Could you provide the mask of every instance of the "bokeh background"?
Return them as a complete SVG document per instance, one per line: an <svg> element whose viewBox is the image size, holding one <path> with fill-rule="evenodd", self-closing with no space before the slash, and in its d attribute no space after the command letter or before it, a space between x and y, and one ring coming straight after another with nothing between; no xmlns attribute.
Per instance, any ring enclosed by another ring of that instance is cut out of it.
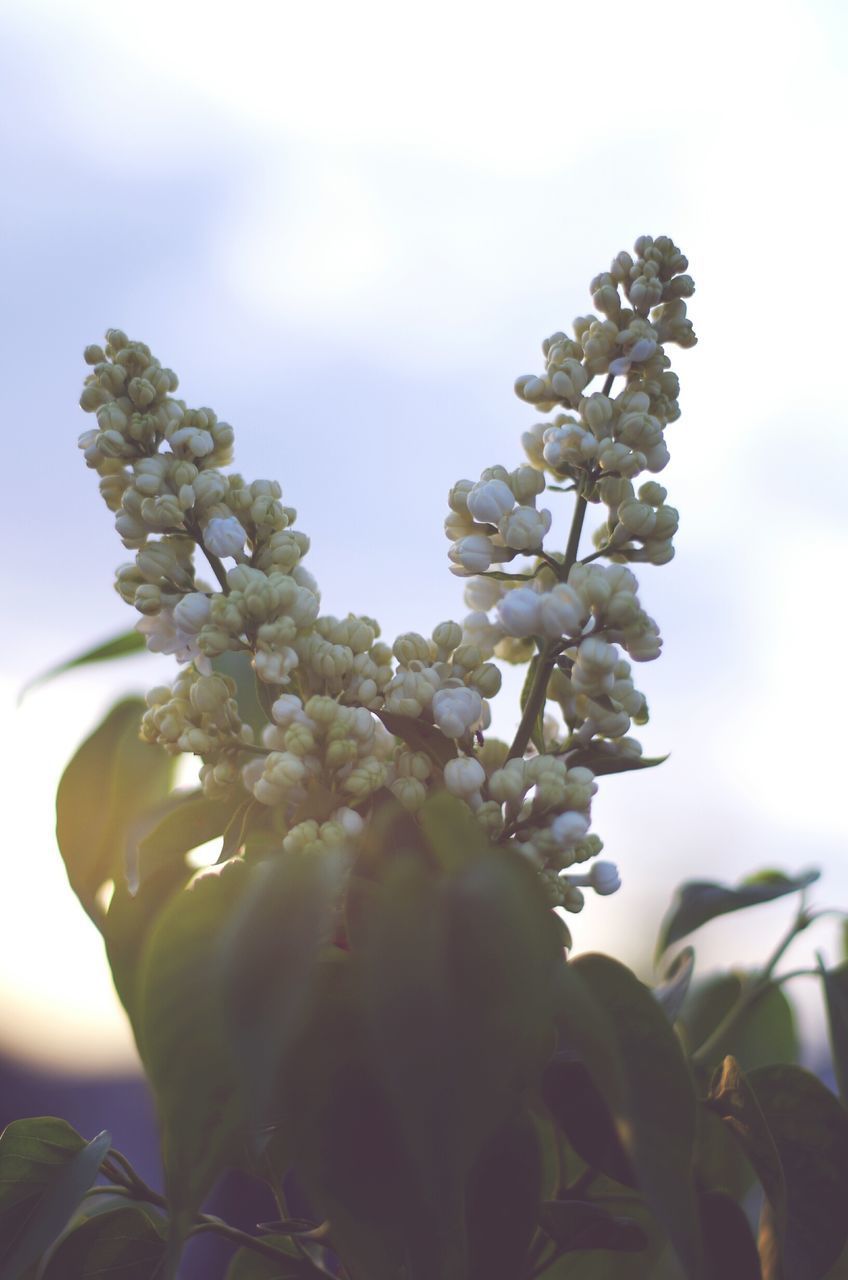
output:
<svg viewBox="0 0 848 1280"><path fill-rule="evenodd" d="M579 949L604 948L647 971L655 928L681 878L737 878L760 867L823 868L816 901L848 907L844 785L847 696L840 646L845 616L846 335L843 315L846 10L835 0L659 0L655 4L493 3L204 3L150 0L144 6L7 0L0 7L3 493L2 762L0 1049L23 1069L131 1077L137 1062L96 935L68 890L53 836L53 795L64 761L118 693L167 679L171 664L148 657L68 676L15 702L23 682L59 659L127 627L132 619L110 585L115 565L126 558L76 446L83 347L117 324L177 370L188 402L209 405L236 427L236 465L246 476L279 478L314 546L309 558L328 612L375 615L388 637L463 615L462 584L448 572L442 524L450 484L491 464L521 461L520 435L537 417L512 394L514 376L541 368L540 340L589 308L588 281L639 234L671 234L688 255L698 289L690 308L701 344L677 355L683 416L668 432L673 461L662 478L682 516L675 561L639 572L643 597L666 637L662 659L636 671L652 710L645 751L673 754L661 770L603 780L593 819L625 881L616 898L592 901L573 929ZM780 903L709 925L698 938L700 970L759 958L790 917ZM824 924L792 954L802 964L817 945L838 959L837 930ZM504 735L515 721L519 677L511 673L496 705ZM801 1001L811 1055L824 1034L813 994Z"/></svg>

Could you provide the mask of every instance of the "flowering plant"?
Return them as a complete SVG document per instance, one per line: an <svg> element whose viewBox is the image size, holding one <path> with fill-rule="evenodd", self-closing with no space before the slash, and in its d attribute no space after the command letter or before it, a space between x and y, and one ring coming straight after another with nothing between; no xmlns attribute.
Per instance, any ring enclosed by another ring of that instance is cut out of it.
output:
<svg viewBox="0 0 848 1280"><path fill-rule="evenodd" d="M681 950L653 991L609 956L574 954L564 914L581 910L585 888L606 896L620 885L589 822L598 776L655 766L629 731L649 714L629 665L659 656L660 630L640 605L632 563L670 561L679 517L655 476L668 462L666 430L681 414L668 348L696 343L685 301L695 290L684 257L668 237L643 237L590 284L596 312L543 343L544 373L517 379L517 395L549 417L523 435L526 462L455 483L446 524L453 572L465 578L469 616L385 643L373 618L321 614L318 585L304 563L310 544L276 482L227 473L235 433L211 411L176 399L177 375L118 329L90 348L81 406L97 420L79 441L132 561L118 569L116 589L142 615L135 631L75 661L97 661L145 646L180 663L176 682L116 705L68 765L57 796L58 841L73 889L98 928L155 1097L163 1136L165 1195L147 1186L104 1134L87 1143L60 1119L15 1121L0 1140L0 1257L8 1277L172 1276L191 1235L213 1230L238 1244L227 1278L337 1276L355 1280L523 1280L542 1275L751 1275L823 1277L844 1247L848 1224L824 1212L848 1191L848 1114L822 1083L790 1062L795 1048L773 1040L790 1016L774 970L790 941L816 918L803 895L815 876L764 875L733 889L701 882L684 886L663 927L659 955L711 917L796 891L803 897L790 933L760 972L690 988L694 952ZM248 1168L273 1192L279 1217L250 1236L200 1210L225 1167ZM498 660L527 666L513 741L492 737L490 703L502 685ZM823 968L838 1071L848 1073L848 977ZM573 495L566 549L553 548L545 493ZM759 1254L740 1201L756 1175L765 1193ZM174 788L177 757L198 757L198 788ZM219 839L217 865L198 870L191 851ZM582 532L589 507L605 510L586 551Z"/></svg>

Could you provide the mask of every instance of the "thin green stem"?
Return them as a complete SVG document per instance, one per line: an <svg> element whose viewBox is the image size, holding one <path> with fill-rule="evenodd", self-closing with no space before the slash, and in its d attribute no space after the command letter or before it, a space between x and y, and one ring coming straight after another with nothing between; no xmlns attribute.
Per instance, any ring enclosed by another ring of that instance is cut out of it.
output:
<svg viewBox="0 0 848 1280"><path fill-rule="evenodd" d="M222 1220L209 1215L201 1215L188 1234L192 1236L205 1232L214 1232L244 1247L276 1261L285 1260L287 1265L296 1265L291 1255L286 1255L272 1245L265 1243L261 1238L253 1236L234 1227Z"/></svg>
<svg viewBox="0 0 848 1280"><path fill-rule="evenodd" d="M538 659L531 689L514 739L508 753L507 759L523 756L531 737L533 728L545 703L548 684L556 657L561 647L561 640L539 643ZM567 582L570 571L577 562L580 542L588 503L586 496L578 491L567 543L562 563L556 562L559 581ZM610 374L605 381L602 394L608 395L614 380L614 375Z"/></svg>
<svg viewBox="0 0 848 1280"><path fill-rule="evenodd" d="M697 1066L707 1064L716 1050L733 1030L753 1005L762 997L772 984L774 970L796 937L807 928L812 921L811 915L802 908L796 916L787 932L778 944L761 971L752 978L743 988L737 1001L707 1039L692 1056L692 1063Z"/></svg>

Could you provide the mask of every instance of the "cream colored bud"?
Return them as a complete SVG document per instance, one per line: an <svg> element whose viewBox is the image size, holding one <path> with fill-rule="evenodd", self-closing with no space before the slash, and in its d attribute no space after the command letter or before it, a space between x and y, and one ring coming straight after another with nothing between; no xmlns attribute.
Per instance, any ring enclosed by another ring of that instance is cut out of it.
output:
<svg viewBox="0 0 848 1280"><path fill-rule="evenodd" d="M462 643L462 629L456 622L446 621L437 625L432 633L432 639L437 648L446 653L450 653Z"/></svg>
<svg viewBox="0 0 848 1280"><path fill-rule="evenodd" d="M650 537L656 523L656 516L652 507L647 504L632 499L628 499L620 505L617 512L620 523L629 533L639 537Z"/></svg>
<svg viewBox="0 0 848 1280"><path fill-rule="evenodd" d="M471 673L470 682L484 698L491 698L497 695L501 687L502 677L500 670L493 663L483 663Z"/></svg>

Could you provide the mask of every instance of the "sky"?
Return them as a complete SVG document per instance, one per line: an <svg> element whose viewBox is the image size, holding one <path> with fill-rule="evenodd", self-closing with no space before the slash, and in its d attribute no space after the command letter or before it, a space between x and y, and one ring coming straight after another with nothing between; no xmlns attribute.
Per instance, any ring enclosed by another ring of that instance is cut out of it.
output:
<svg viewBox="0 0 848 1280"><path fill-rule="evenodd" d="M115 4L7 0L0 8L0 276L3 292L0 398L10 455L2 506L7 622L0 632L5 847L0 866L6 920L0 941L0 1048L84 1070L135 1067L98 938L67 887L53 836L53 796L65 760L117 695L170 677L169 663L150 658L67 677L15 703L23 682L52 663L130 625L132 616L111 588L114 567L127 558L76 447L83 347L117 324L177 370L188 402L210 405L236 428L236 466L248 477L277 478L312 542L308 565L321 583L325 611L377 616L387 637L464 615L461 583L448 572L443 524L449 486L495 463L521 462L520 436L538 417L512 393L515 376L541 369L540 341L590 308L587 282L640 234L670 234L688 256L698 290L689 308L701 343L675 357L684 416L667 433L673 461L661 478L682 518L673 563L639 571L642 597L666 638L661 660L635 672L652 708L645 752L672 755L660 770L603 780L593 819L625 881L615 898L591 902L574 927L576 945L644 964L672 889L683 878L735 879L762 866L823 868L817 902L848 906L843 784L848 693L839 655L848 536L843 495L848 449L839 383L846 343L837 268L843 261L846 16L835 0L653 4L647 12L622 3L443 4L146 3L143 15ZM781 903L710 925L698 938L700 967L757 961L790 918ZM517 718L518 673L509 672L494 709L505 736ZM836 956L835 933L823 925L796 949L801 963L816 945Z"/></svg>

